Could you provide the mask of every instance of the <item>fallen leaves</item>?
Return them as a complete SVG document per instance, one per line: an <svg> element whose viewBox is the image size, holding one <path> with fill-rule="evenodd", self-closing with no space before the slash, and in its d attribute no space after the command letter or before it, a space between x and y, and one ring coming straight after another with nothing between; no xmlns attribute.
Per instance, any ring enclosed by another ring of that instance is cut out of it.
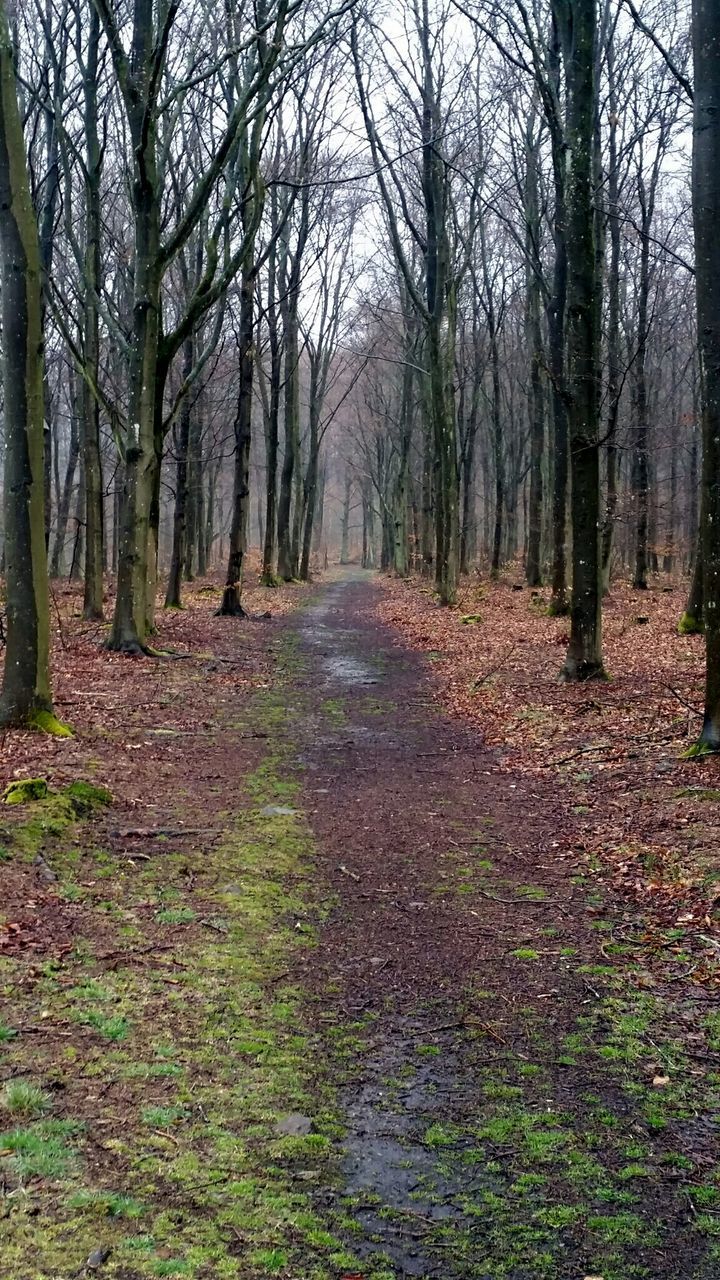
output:
<svg viewBox="0 0 720 1280"><path fill-rule="evenodd" d="M720 806L710 799L720 784L720 758L687 762L679 758L700 727L694 708L702 705L704 650L702 637L677 635L677 621L685 605L685 585L648 591L640 627L636 595L627 584L615 585L604 610L604 653L610 680L592 687L560 682L561 649L567 642L567 620L547 617L543 595L505 583L464 583L457 610L441 609L425 581L383 579L377 614L407 643L425 655L437 698L454 714L478 726L487 745L498 750L507 771L555 783L558 846L573 846L587 875L599 875L627 898L636 902L650 928L679 929L678 954L688 936L712 946L706 934L719 927L717 882L720 871ZM695 980L712 978L713 965L701 963Z"/></svg>

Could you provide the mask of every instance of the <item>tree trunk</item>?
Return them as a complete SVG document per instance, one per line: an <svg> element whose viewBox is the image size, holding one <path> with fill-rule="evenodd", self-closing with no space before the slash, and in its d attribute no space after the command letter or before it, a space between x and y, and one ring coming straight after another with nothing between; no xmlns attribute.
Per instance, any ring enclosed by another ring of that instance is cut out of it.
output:
<svg viewBox="0 0 720 1280"><path fill-rule="evenodd" d="M540 322L539 291L537 283L534 279L530 285L528 336L530 341L530 378L529 401L530 425L530 484L527 538L526 580L530 587L539 587L542 581L541 562L541 550L543 523L543 462L545 442L544 401L541 373L542 363L542 335Z"/></svg>
<svg viewBox="0 0 720 1280"><path fill-rule="evenodd" d="M44 487L43 341L41 322L41 267L37 224L31 200L23 134L16 93L12 43L3 0L0 0L0 237L5 453L4 503L7 640L0 710L0 723L5 725L50 724L52 712L49 667L49 598L45 536Z"/></svg>
<svg viewBox="0 0 720 1280"><path fill-rule="evenodd" d="M498 580L502 553L503 522L505 503L505 476L501 406L500 360L492 281L490 276L483 225L481 223L480 238L483 278L486 299L485 306L492 386L491 403L491 439L495 481L495 492L494 519L490 575L493 580Z"/></svg>
<svg viewBox="0 0 720 1280"><path fill-rule="evenodd" d="M422 113L421 117L422 157L421 179L425 220L425 286L427 307L426 343L434 453L435 549L435 585L442 605L455 605L459 568L459 481L456 414L453 382L455 366L456 302L449 234L450 224L448 174L442 149L443 125L440 112L428 2L424 0L416 9L423 67Z"/></svg>
<svg viewBox="0 0 720 1280"><path fill-rule="evenodd" d="M47 309L49 283L52 273L55 242L57 208L60 191L58 125L50 98L50 73L51 57L46 41L46 50L43 70L46 89L43 105L46 153L45 158L45 174L42 186L42 197L38 213L42 299L41 330L45 333L45 318ZM51 479L53 443L52 416L52 398L46 366L44 368L43 383L45 441L44 448L44 473L45 529L46 547L49 547L52 507ZM57 73L62 79L65 69L65 48L62 44Z"/></svg>
<svg viewBox="0 0 720 1280"><path fill-rule="evenodd" d="M212 552L215 535L215 516L217 492L217 484L220 466L219 461L213 469L208 469L207 492L204 521L199 523L198 534L198 572L204 576L212 562Z"/></svg>
<svg viewBox="0 0 720 1280"><path fill-rule="evenodd" d="M171 561L164 608L182 608L181 592L182 571L186 553L188 489L188 460L192 410L189 396L185 395L180 409L179 426L176 436L176 478ZM190 334L183 344L182 379L183 383L190 377L194 364L194 339Z"/></svg>
<svg viewBox="0 0 720 1280"><path fill-rule="evenodd" d="M247 617L241 602L243 564L246 551L250 493L249 483L252 404L254 362L253 351L254 325L254 272L248 263L244 268L241 282L238 345L238 396L234 428L235 440L235 457L232 514L226 582L221 604L216 613L220 616Z"/></svg>
<svg viewBox="0 0 720 1280"><path fill-rule="evenodd" d="M85 189L86 208L85 229L84 359L86 372L95 386L98 382L100 353L98 309L96 299L102 281L100 184L102 168L102 154L98 138L97 87L100 26L97 10L90 9L88 51L84 79L84 115L86 144ZM99 620L103 618L103 586L104 528L102 468L101 460L99 404L86 376L83 380L81 423L86 523L83 615L86 619Z"/></svg>
<svg viewBox="0 0 720 1280"><path fill-rule="evenodd" d="M566 680L585 680L603 674L601 646L601 596L599 542L600 493L599 458L599 335L593 186L596 101L596 0L554 0L561 37L567 89L567 120L566 135L569 157L567 196L567 240L568 274L566 342L567 346L568 396L572 496L573 568L570 640L564 668Z"/></svg>
<svg viewBox="0 0 720 1280"><path fill-rule="evenodd" d="M639 185L642 214L641 233L640 277L638 295L638 313L637 346L634 366L635 380L633 436L632 488L635 519L635 562L633 584L635 589L646 591L648 568L649 492L648 417L647 374L648 305L650 281L650 256L649 221L644 184L640 174Z"/></svg>
<svg viewBox="0 0 720 1280"><path fill-rule="evenodd" d="M476 555L476 514L475 469L476 450L479 421L479 406L483 373L479 339L480 326L476 307L474 307L473 322L472 365L470 403L463 429L461 461L462 503L460 525L460 574L467 574Z"/></svg>
<svg viewBox="0 0 720 1280"><path fill-rule="evenodd" d="M201 391L196 398L193 412L190 416L188 451L188 462L186 526L183 571L183 577L186 582L192 582L195 568L198 561L198 544L204 513L203 436L203 399Z"/></svg>
<svg viewBox="0 0 720 1280"><path fill-rule="evenodd" d="M375 552L374 545L375 541L374 514L370 484L364 484L362 488L363 536L361 565L363 569L373 569L375 565ZM385 530L383 530L383 553L381 557L381 562L389 557L389 552ZM388 568L387 564L383 563L382 568Z"/></svg>
<svg viewBox="0 0 720 1280"><path fill-rule="evenodd" d="M80 454L80 442L78 426L78 403L81 395L80 380L76 377L71 380L72 394L70 421L70 438L64 479L57 507L55 539L51 563L50 575L53 579L59 576L64 559L64 555L71 500L77 466Z"/></svg>
<svg viewBox="0 0 720 1280"><path fill-rule="evenodd" d="M350 505L352 486L352 481L350 475L346 472L343 504L341 522L341 548L340 561L341 565L349 564L349 535Z"/></svg>
<svg viewBox="0 0 720 1280"><path fill-rule="evenodd" d="M554 120L551 134L554 187L553 233L554 257L552 290L547 309L550 375L552 387L552 551L552 590L549 614L562 617L568 612L566 552L568 492L568 414L566 394L565 339L568 263L567 246L566 157L565 144L558 120ZM560 43L556 7L554 5L550 51L550 67L558 98L560 75Z"/></svg>
<svg viewBox="0 0 720 1280"><path fill-rule="evenodd" d="M610 585L613 536L618 500L617 471L618 462L617 429L622 386L620 362L620 283L621 233L617 133L618 123L614 41L611 35L607 45L607 63L609 87L609 119L608 188L608 209L610 244L610 260L608 273L607 392L608 407L606 425L606 493L605 510L601 533L601 555L603 592L608 593Z"/></svg>
<svg viewBox="0 0 720 1280"><path fill-rule="evenodd" d="M320 557L323 539L325 496L327 477L327 464L324 462L319 474L316 513L313 535L313 553L316 557Z"/></svg>
<svg viewBox="0 0 720 1280"><path fill-rule="evenodd" d="M116 604L107 648L131 654L149 653L147 638L155 576L154 549L151 545L152 509L157 499L157 465L156 440L160 327L160 210L156 184L153 148L146 144L142 172L136 172L134 180L135 249L132 327L130 341L128 422L125 446L125 468L120 521Z"/></svg>
<svg viewBox="0 0 720 1280"><path fill-rule="evenodd" d="M284 581L290 581L294 578L293 553L292 497L296 469L300 464L299 455L299 385L298 376L299 348L297 315L292 299L287 299L283 305L284 351L284 453L281 474L277 526L278 548L278 574Z"/></svg>
<svg viewBox="0 0 720 1280"><path fill-rule="evenodd" d="M693 179L693 203L696 255L696 282L703 405L702 541L706 651L706 678L704 719L699 749L720 752L720 319L717 302L720 292L720 238L717 233L720 215L720 9L714 0L693 0L693 42L695 73Z"/></svg>
<svg viewBox="0 0 720 1280"><path fill-rule="evenodd" d="M316 513L320 447L319 422L319 406L315 379L311 378L309 417L309 446L308 459L304 482L304 518L302 536L302 548L299 571L300 581L307 582L310 578L310 561L313 530Z"/></svg>
<svg viewBox="0 0 720 1280"><path fill-rule="evenodd" d="M494 495L494 517L490 576L494 581L499 578L502 549L503 522L505 502L505 485L502 422L500 408L500 384L498 347L493 324L490 328L492 386L492 448L495 480Z"/></svg>
<svg viewBox="0 0 720 1280"><path fill-rule="evenodd" d="M424 396L422 474L422 513L420 544L421 560L421 571L423 576L430 577L433 571L435 552L433 534L435 497L434 492L433 445L428 412L426 406L426 399Z"/></svg>
<svg viewBox="0 0 720 1280"><path fill-rule="evenodd" d="M274 240L268 262L268 294L266 317L270 354L269 392L265 425L266 459L266 483L265 526L263 546L262 579L265 585L274 586L277 581L275 574L275 556L277 529L277 482L282 355L281 345L279 340L276 295L276 258Z"/></svg>

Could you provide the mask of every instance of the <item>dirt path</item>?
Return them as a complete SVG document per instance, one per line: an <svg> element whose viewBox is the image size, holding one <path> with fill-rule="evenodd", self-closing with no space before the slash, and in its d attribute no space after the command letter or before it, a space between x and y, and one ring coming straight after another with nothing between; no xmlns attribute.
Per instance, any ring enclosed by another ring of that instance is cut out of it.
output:
<svg viewBox="0 0 720 1280"><path fill-rule="evenodd" d="M643 964L643 927L626 904L610 902L549 784L524 774L434 703L431 670L377 619L382 588L372 576L352 570L308 599L294 586L275 604L289 616L242 624L211 616L214 583L198 587L186 612L161 618L161 645L183 653L183 661L127 662L108 654L69 616L58 700L78 726L77 738L60 742L19 734L3 744L5 779L43 776L48 796L0 811L0 1272L1 1280L156 1280L397 1280L404 1276L516 1280L712 1280L720 1274L720 1175L717 1141L720 1018L669 931L672 968Z"/></svg>
<svg viewBox="0 0 720 1280"><path fill-rule="evenodd" d="M295 622L304 659L303 694L313 711L298 730L304 801L323 871L334 895L318 949L306 963L306 981L321 1003L320 1023L353 1021L358 1043L340 1056L345 1124L340 1191L325 1198L371 1276L432 1276L555 1278L709 1277L720 1274L720 1174L715 1143L719 1057L717 1018L697 993L659 984L626 956L622 939L635 927L605 904L568 830L560 831L552 790L505 772L475 732L448 718L432 703L430 683L420 664L373 615L376 588L370 576L354 572L334 584Z"/></svg>

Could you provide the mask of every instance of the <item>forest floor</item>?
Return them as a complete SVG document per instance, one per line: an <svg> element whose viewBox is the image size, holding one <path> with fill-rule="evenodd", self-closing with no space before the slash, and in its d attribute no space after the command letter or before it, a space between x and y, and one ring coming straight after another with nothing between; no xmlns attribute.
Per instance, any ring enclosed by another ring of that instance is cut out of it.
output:
<svg viewBox="0 0 720 1280"><path fill-rule="evenodd" d="M720 762L680 760L695 730L702 642L673 634L682 593L615 593L606 613L609 683L568 689L557 682L567 622L544 617L541 597L506 586L467 588L460 610L440 611L420 584L391 583L350 568L317 587L249 593L250 607L273 618L244 623L211 617L216 586L193 588L186 611L161 617L158 645L176 654L156 661L117 658L98 647L102 632L75 619L76 596L57 597L57 710L77 731L68 741L8 733L0 746L2 779L46 778L49 795L2 809L0 861L0 1227L2 1280L141 1280L156 1276L256 1280L385 1280L405 1276L524 1280L710 1280L720 1274L720 1163L717 1144L720 1049L718 898Z"/></svg>

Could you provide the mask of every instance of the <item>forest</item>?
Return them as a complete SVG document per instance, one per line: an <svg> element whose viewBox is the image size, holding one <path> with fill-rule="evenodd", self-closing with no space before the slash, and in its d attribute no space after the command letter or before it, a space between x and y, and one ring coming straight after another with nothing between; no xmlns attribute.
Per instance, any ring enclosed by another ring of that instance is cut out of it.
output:
<svg viewBox="0 0 720 1280"><path fill-rule="evenodd" d="M711 1280L719 1274L720 866L720 6L709 0L0 0L0 1172L1 1280L190 1276L194 1280L453 1280Z"/></svg>

